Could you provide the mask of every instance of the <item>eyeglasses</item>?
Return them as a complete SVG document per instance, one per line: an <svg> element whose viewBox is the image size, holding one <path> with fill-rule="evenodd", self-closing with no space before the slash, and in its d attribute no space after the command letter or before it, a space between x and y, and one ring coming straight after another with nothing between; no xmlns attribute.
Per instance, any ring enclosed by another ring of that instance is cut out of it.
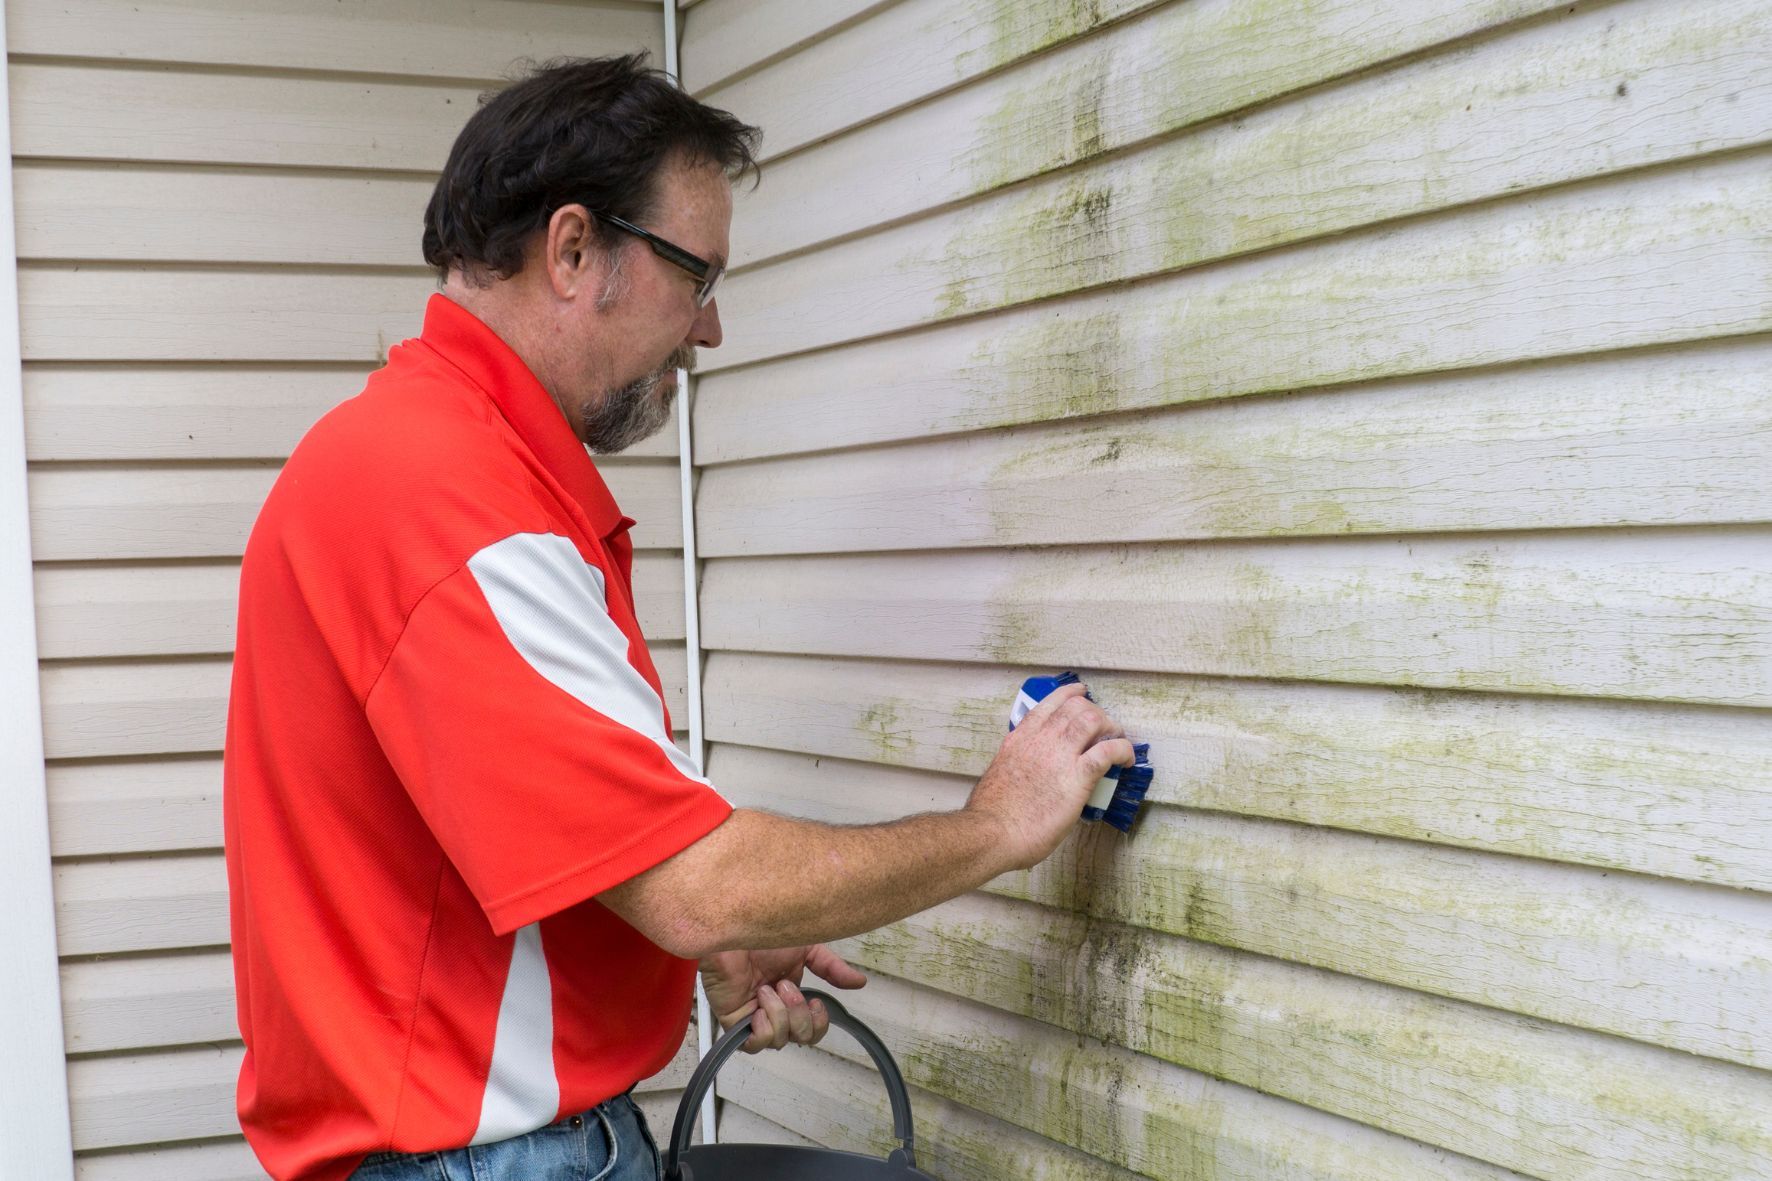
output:
<svg viewBox="0 0 1772 1181"><path fill-rule="evenodd" d="M654 234L617 217L605 213L596 215L613 226L640 238L649 244L654 253L694 276L700 284L696 292L696 306L702 309L712 298L725 270L724 264L712 263Z"/></svg>

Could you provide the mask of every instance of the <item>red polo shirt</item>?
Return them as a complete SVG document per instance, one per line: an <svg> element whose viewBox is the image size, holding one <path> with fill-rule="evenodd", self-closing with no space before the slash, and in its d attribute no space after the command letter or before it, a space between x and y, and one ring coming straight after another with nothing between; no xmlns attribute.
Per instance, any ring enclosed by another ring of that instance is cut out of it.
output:
<svg viewBox="0 0 1772 1181"><path fill-rule="evenodd" d="M614 1096L666 1065L684 1036L695 965L661 950L592 897L673 855L717 826L731 810L674 745L659 683L633 612L627 520L550 396L513 351L471 314L439 294L428 305L422 335L396 346L361 394L328 413L298 445L261 511L245 552L224 768L224 814L238 1017L247 1050L237 1089L240 1123L263 1165L279 1181L344 1179L373 1151L431 1151L516 1136Z"/></svg>

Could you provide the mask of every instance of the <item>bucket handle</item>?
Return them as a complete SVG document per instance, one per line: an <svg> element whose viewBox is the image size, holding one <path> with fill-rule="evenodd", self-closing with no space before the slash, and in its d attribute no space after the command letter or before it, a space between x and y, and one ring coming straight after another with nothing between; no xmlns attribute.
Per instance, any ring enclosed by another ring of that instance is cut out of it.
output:
<svg viewBox="0 0 1772 1181"><path fill-rule="evenodd" d="M873 1032L831 995L815 989L800 989L805 998L824 1001L831 1024L851 1034L869 1054L885 1082L893 1114L894 1134L903 1146L894 1150L889 1158L914 1170L914 1136L909 1098L901 1073L887 1048ZM722 1037L694 1070L679 1106L673 1126L664 1175L670 1181L677 1181L681 1177L679 1158L689 1147L694 1115L722 1065L749 1036L752 1018L749 1014Z"/></svg>

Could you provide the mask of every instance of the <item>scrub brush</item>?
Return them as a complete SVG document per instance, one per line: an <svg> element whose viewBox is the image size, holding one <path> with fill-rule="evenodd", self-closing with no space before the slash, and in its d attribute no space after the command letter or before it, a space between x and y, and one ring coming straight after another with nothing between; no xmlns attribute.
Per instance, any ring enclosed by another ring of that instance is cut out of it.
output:
<svg viewBox="0 0 1772 1181"><path fill-rule="evenodd" d="M1081 814L1084 820L1103 821L1123 832L1129 832L1137 816L1152 781L1153 770L1148 758L1149 744L1134 743L1135 763L1131 767L1117 765L1111 768L1093 791ZM1039 702L1061 686L1077 682L1080 678L1071 671L1053 676L1029 677L1023 684L1012 706L1008 728L1012 731Z"/></svg>

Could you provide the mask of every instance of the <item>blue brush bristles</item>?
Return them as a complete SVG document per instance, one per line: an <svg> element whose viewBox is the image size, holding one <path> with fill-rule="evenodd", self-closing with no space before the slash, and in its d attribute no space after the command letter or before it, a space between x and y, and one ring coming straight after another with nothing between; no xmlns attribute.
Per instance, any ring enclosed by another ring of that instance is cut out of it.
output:
<svg viewBox="0 0 1772 1181"><path fill-rule="evenodd" d="M1135 763L1129 767L1116 766L1110 769L1082 811L1082 819L1104 822L1123 832L1129 832L1138 815L1152 781L1153 770L1148 758L1149 746L1144 743L1134 743ZM1075 673L1067 671L1053 676L1031 676L1023 684L1011 709L1009 729L1013 730L1036 704L1061 686L1077 682L1079 678Z"/></svg>

